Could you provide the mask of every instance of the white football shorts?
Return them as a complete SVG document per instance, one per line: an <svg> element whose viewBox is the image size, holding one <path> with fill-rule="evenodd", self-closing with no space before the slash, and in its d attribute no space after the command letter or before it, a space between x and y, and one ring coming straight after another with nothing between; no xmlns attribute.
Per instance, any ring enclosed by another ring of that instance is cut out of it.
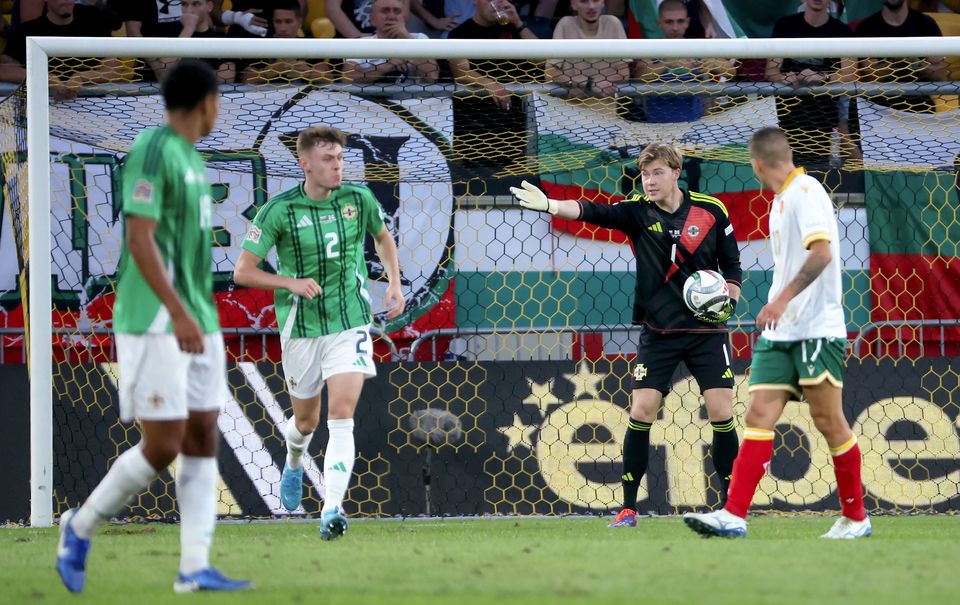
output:
<svg viewBox="0 0 960 605"><path fill-rule="evenodd" d="M288 392L291 396L301 399L308 399L320 395L325 380L336 374L355 372L363 374L368 378L376 376L376 370L373 357L373 349L369 326L362 326L325 336L310 338L293 338L281 339L282 355L282 364Z"/></svg>
<svg viewBox="0 0 960 605"><path fill-rule="evenodd" d="M203 411L222 410L229 396L226 374L226 358L223 338L220 331L204 335L204 352L198 355L186 353L180 350L174 334L116 334L119 381L120 418L124 422L131 422L135 417L144 420L166 420L187 419L189 411Z"/></svg>

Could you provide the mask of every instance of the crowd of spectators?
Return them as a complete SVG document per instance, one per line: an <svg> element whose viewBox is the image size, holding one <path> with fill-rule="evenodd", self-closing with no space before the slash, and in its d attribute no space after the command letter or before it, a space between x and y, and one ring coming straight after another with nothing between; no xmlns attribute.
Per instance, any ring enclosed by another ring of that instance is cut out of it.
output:
<svg viewBox="0 0 960 605"><path fill-rule="evenodd" d="M338 37L490 39L624 39L644 30L665 38L711 38L720 35L715 13L719 0L657 0L654 23L638 29L628 0L17 0L9 25L4 20L0 81L21 82L25 76L25 40L27 36L135 36L213 38L308 37L325 30ZM629 119L659 123L697 120L711 111L712 96L699 94L622 95L620 88L627 83L714 82L741 79L763 80L795 87L850 81L908 82L941 81L949 78L944 57L886 60L771 58L752 71L736 60L554 60L536 64L527 61L479 60L411 60L400 58L311 60L271 59L240 61L227 58L209 60L223 83L335 82L384 83L451 81L484 89L487 95L455 98L456 140L477 151L478 161L501 165L523 155L523 141L504 141L503 132L523 136L526 126L523 98L509 91L511 83L532 82L560 87L570 99L609 99L614 102L603 106ZM849 25L834 15L844 9L842 0L797 0L797 11L773 23L772 37L941 36L936 21L922 11L960 11L960 0L878 0L879 12ZM802 132L819 156L837 132L847 136L854 127L856 109L845 96L783 96L776 99L779 122L789 132ZM63 59L51 67L51 89L55 98L70 98L85 86L115 81L158 80L174 60L156 57L145 61ZM915 111L934 111L935 101L926 95L882 98L884 104ZM497 146L490 145L492 128L497 132Z"/></svg>
<svg viewBox="0 0 960 605"><path fill-rule="evenodd" d="M105 36L116 35L162 37L309 37L316 29L305 17L319 4L336 37L501 39L551 37L555 39L619 39L640 33L626 26L631 17L629 0L332 0L16 0L10 25L3 20L3 54L0 60L0 81L23 80L26 36ZM882 10L849 26L830 14L844 8L842 0L797 0L797 12L774 23L773 37L900 36L941 36L937 23L920 11L960 10L960 0L878 0ZM522 77L551 83L568 88L571 96L616 95L618 86L632 79L644 81L727 80L739 74L734 61L658 61L625 59L621 61L550 61ZM766 63L765 79L799 86L858 77L883 81L945 80L944 58L932 57L914 60L865 60L858 66L841 59L771 59ZM272 82L282 80L324 80L334 77L329 65L303 61L270 61L242 64L227 59L214 62L224 82ZM707 0L657 0L656 29L663 38L713 38L719 30ZM416 80L431 82L442 72L435 62L416 62L388 59L345 62L344 77L353 82ZM489 90L501 108L509 104L498 78L463 62L451 62L449 73L459 80L471 74L480 78L475 83ZM131 77L91 62L88 70L76 64L67 67L65 80L75 83L101 82L108 78ZM686 120L703 114L701 99L689 99L677 114ZM153 79L162 74L169 64L162 58L149 62ZM672 119L653 107L654 122ZM136 76L151 80L151 73L142 70Z"/></svg>

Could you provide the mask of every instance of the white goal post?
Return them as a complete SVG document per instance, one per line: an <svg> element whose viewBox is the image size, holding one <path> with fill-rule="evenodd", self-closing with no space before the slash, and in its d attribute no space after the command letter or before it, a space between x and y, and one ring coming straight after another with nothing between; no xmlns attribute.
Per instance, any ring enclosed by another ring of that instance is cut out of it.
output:
<svg viewBox="0 0 960 605"><path fill-rule="evenodd" d="M960 56L960 38L788 39L650 40L496 40L496 45L484 40L267 39L254 41L244 39L79 38L27 38L27 102L29 278L30 456L30 524L35 527L49 527L53 521L53 457L51 270L51 179L48 73L49 59L59 57L96 58L123 57L263 58L400 57L415 59L573 59L674 58L863 57Z"/></svg>

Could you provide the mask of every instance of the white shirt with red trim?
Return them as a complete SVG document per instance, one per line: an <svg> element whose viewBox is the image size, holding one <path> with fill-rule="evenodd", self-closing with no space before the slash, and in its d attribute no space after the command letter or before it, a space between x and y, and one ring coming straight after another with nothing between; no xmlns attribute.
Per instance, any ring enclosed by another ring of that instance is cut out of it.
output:
<svg viewBox="0 0 960 605"><path fill-rule="evenodd" d="M817 278L789 303L776 329L763 331L762 336L773 341L796 341L820 338L847 338L847 332L844 318L838 222L832 201L821 183L799 168L793 172L773 200L770 213L770 235L774 261L773 278L768 300L773 301L789 282L796 277L807 258L809 245L818 240L829 240L832 259Z"/></svg>

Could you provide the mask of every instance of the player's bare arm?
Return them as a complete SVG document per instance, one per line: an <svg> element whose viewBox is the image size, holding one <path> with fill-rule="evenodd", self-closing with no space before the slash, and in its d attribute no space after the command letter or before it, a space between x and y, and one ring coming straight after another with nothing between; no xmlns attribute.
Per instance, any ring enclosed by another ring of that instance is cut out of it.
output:
<svg viewBox="0 0 960 605"><path fill-rule="evenodd" d="M376 251L383 264L388 276L388 286L386 292L387 319L393 319L401 315L405 308L405 300L400 289L401 281L397 249L396 244L388 229L384 226L374 237Z"/></svg>
<svg viewBox="0 0 960 605"><path fill-rule="evenodd" d="M365 65L349 61L345 62L343 80L350 82L375 82L384 76L398 70L405 70L407 63L405 59L395 58L376 65Z"/></svg>
<svg viewBox="0 0 960 605"><path fill-rule="evenodd" d="M510 109L510 93L504 86L496 81L481 74L472 68L468 60L464 59L450 59L449 64L456 83L468 86L479 86L489 93L493 102L499 107L504 110Z"/></svg>
<svg viewBox="0 0 960 605"><path fill-rule="evenodd" d="M242 250L235 267L233 278L237 285L267 290L285 289L294 294L310 300L322 294L322 289L313 278L294 278L270 273L259 268L262 258L247 250Z"/></svg>
<svg viewBox="0 0 960 605"><path fill-rule="evenodd" d="M762 328L775 328L783 314L789 302L815 281L832 260L829 241L824 239L811 243L808 256L798 273L784 288L777 298L763 307L757 316L756 321L757 325Z"/></svg>
<svg viewBox="0 0 960 605"><path fill-rule="evenodd" d="M157 297L170 313L174 334L182 351L198 354L203 352L204 346L203 334L198 324L186 309L164 270L162 257L154 239L157 222L151 218L129 215L125 218L126 234L126 245L142 276Z"/></svg>

